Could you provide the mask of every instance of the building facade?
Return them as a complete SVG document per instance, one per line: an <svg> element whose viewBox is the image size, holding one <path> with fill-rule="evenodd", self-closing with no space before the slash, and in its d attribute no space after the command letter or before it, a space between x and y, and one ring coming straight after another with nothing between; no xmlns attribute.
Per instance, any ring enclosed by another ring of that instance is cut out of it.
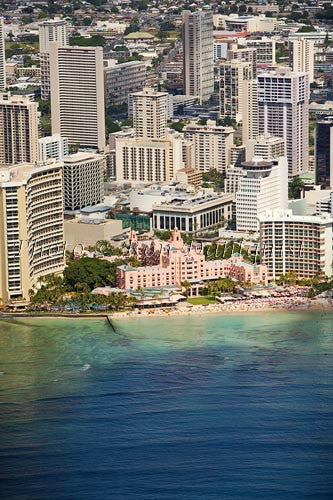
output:
<svg viewBox="0 0 333 500"><path fill-rule="evenodd" d="M59 46L69 46L69 34L66 21L56 18L52 20L46 20L38 24L39 34L40 69L41 77L41 97L44 101L50 98L50 57L49 53L50 49L50 42L55 43Z"/></svg>
<svg viewBox="0 0 333 500"><path fill-rule="evenodd" d="M38 160L44 162L51 158L57 159L57 160L62 162L65 156L69 155L68 139L59 135L61 134L54 134L54 135L41 138L38 141Z"/></svg>
<svg viewBox="0 0 333 500"><path fill-rule="evenodd" d="M119 182L129 181L134 182L168 182L174 179L177 171L184 167L183 158L183 139L179 136L172 136L164 139L145 139L141 138L125 139L120 138L116 140L116 180Z"/></svg>
<svg viewBox="0 0 333 500"><path fill-rule="evenodd" d="M19 163L31 163L37 161L38 157L38 103L30 101L29 96L23 96L13 95L7 94L0 94L0 165L13 165Z"/></svg>
<svg viewBox="0 0 333 500"><path fill-rule="evenodd" d="M275 280L289 272L295 272L299 278L312 278L318 274L332 277L332 219L331 215L323 216L294 216L291 210L284 211L269 211L259 217L260 225L260 250L261 262L267 266L269 280Z"/></svg>
<svg viewBox="0 0 333 500"><path fill-rule="evenodd" d="M64 232L63 223L63 187L62 166L56 162L50 162L46 164L13 166L0 171L0 296L5 303L17 300L29 301L29 290L35 286L40 278L49 274L61 274L65 266Z"/></svg>
<svg viewBox="0 0 333 500"><path fill-rule="evenodd" d="M157 265L153 265L141 267L121 266L117 268L117 281L118 287L127 290L137 290L138 288L155 287L160 287L174 285L181 286L184 281L188 281L191 285L195 286L199 283L206 283L210 281L228 277L236 279L244 283L267 284L267 273L266 266L262 265L253 265L243 261L243 257L236 255L228 259L206 261L201 246L196 246L188 248L184 243L179 230L175 228L172 233L170 241L163 245L153 242L155 254L158 256L159 261Z"/></svg>
<svg viewBox="0 0 333 500"><path fill-rule="evenodd" d="M225 172L225 170L230 161L230 150L233 144L234 129L231 127L217 126L215 121L208 120L206 125L199 125L195 123L191 123L185 126L183 130L185 138L193 144L194 159L193 160L195 168L203 172L207 172L214 169L220 172Z"/></svg>
<svg viewBox="0 0 333 500"><path fill-rule="evenodd" d="M271 134L278 137L282 137L286 145L286 152L288 160L288 166L289 176L294 176L308 171L309 149L309 79L307 73L295 73L287 68L281 68L274 72L269 72L258 74L258 100L259 134Z"/></svg>
<svg viewBox="0 0 333 500"><path fill-rule="evenodd" d="M196 195L192 195L187 197L181 194L174 196L171 201L160 204L156 204L153 208L153 230L173 230L175 227L189 234L196 234L211 228L219 226L232 218L232 205L234 197L232 194L223 194L219 195L213 194L206 194L200 191Z"/></svg>
<svg viewBox="0 0 333 500"><path fill-rule="evenodd" d="M289 65L295 73L296 72L305 73L306 71L309 75L309 81L311 84L314 80L314 64L315 44L314 40L309 40L301 36L297 39L289 39Z"/></svg>
<svg viewBox="0 0 333 500"><path fill-rule="evenodd" d="M239 187L236 196L236 222L237 230L244 231L258 231L259 227L258 220L259 215L270 209L287 209L288 201L288 173L286 156L277 160L265 161L260 158L253 158L253 160L242 164L242 169L246 171L246 175L239 178Z"/></svg>
<svg viewBox="0 0 333 500"><path fill-rule="evenodd" d="M183 72L184 94L199 97L200 103L208 101L214 90L214 70L213 47L213 16L211 12L200 11L192 12L186 10L182 12L183 26Z"/></svg>
<svg viewBox="0 0 333 500"><path fill-rule="evenodd" d="M144 88L142 91L131 94L132 102L133 125L135 138L141 138L164 139L166 136L166 130L168 115L168 92L158 92L149 88Z"/></svg>
<svg viewBox="0 0 333 500"><path fill-rule="evenodd" d="M4 24L4 20L1 16L0 19L0 92L5 90L6 88L6 66L5 47L5 35Z"/></svg>
<svg viewBox="0 0 333 500"><path fill-rule="evenodd" d="M230 118L240 122L243 116L243 90L245 81L252 80L253 76L252 63L236 60L230 60L232 61L220 62L218 67L219 75L219 112L220 118Z"/></svg>
<svg viewBox="0 0 333 500"><path fill-rule="evenodd" d="M66 211L74 211L79 210L87 206L95 205L102 202L104 197L104 181L105 159L103 155L81 152L64 157L64 206Z"/></svg>
<svg viewBox="0 0 333 500"><path fill-rule="evenodd" d="M108 66L104 68L104 78L105 102L107 106L118 106L128 102L128 94L141 91L144 86L146 75L146 63L142 61L130 61L124 63Z"/></svg>
<svg viewBox="0 0 333 500"><path fill-rule="evenodd" d="M285 145L283 138L279 137L275 137L269 134L264 134L262 135L258 135L255 139L248 142L246 149L246 159L249 160L254 157L260 157L264 160L269 160L276 159L281 157L286 156Z"/></svg>
<svg viewBox="0 0 333 500"><path fill-rule="evenodd" d="M315 181L316 185L320 185L324 189L333 188L333 117L317 121L315 136Z"/></svg>
<svg viewBox="0 0 333 500"><path fill-rule="evenodd" d="M105 119L104 96L103 59L103 47L59 47L56 42L50 42L51 106L52 134L58 134L68 138L69 144L78 144L82 147L95 148L102 151L105 147Z"/></svg>

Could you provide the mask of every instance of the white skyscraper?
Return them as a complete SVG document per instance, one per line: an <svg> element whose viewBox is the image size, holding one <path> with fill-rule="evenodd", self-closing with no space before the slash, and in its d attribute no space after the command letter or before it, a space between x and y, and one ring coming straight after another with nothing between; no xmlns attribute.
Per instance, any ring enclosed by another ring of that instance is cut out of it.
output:
<svg viewBox="0 0 333 500"><path fill-rule="evenodd" d="M50 43L56 43L60 46L69 46L69 35L66 21L57 18L49 20L46 20L38 24L39 32L39 43L40 59L41 81L41 98L46 101L50 96L50 57L49 53L50 49Z"/></svg>
<svg viewBox="0 0 333 500"><path fill-rule="evenodd" d="M214 74L213 29L213 17L211 12L199 11L193 13L189 11L183 11L183 64L184 70L183 74L184 90L185 95L199 96L201 102L207 101L211 96L214 90Z"/></svg>
<svg viewBox="0 0 333 500"><path fill-rule="evenodd" d="M52 134L58 134L68 138L69 144L78 144L82 147L96 148L104 151L105 143L105 120L104 97L103 52L102 47L59 47L57 43L50 43L51 102Z"/></svg>
<svg viewBox="0 0 333 500"><path fill-rule="evenodd" d="M307 72L309 73L309 81L311 84L314 80L314 52L315 40L309 40L301 36L296 39L294 38L289 40L289 65L294 72L298 72L302 73Z"/></svg>
<svg viewBox="0 0 333 500"><path fill-rule="evenodd" d="M252 161L243 163L242 167L246 174L239 179L238 190L236 194L236 220L237 230L244 231L257 231L259 227L258 222L258 216L270 209L287 209L288 203L288 176L287 161L286 157L282 157L276 160L269 161L254 157Z"/></svg>
<svg viewBox="0 0 333 500"><path fill-rule="evenodd" d="M5 90L6 86L6 68L5 49L5 37L4 26L4 22L3 18L0 18L0 91Z"/></svg>
<svg viewBox="0 0 333 500"><path fill-rule="evenodd" d="M142 91L131 94L134 133L136 138L151 138L160 139L165 138L168 112L168 92L158 92L149 88L144 88Z"/></svg>
<svg viewBox="0 0 333 500"><path fill-rule="evenodd" d="M39 48L40 52L49 51L51 42L57 42L59 46L65 46L69 45L67 25L66 21L58 18L46 20L38 24L39 32Z"/></svg>
<svg viewBox="0 0 333 500"><path fill-rule="evenodd" d="M280 68L275 71L258 74L258 124L259 134L271 134L284 139L286 146L286 153L288 160L288 166L289 176L294 176L299 174L308 170L309 139L309 113L308 109L309 105L309 78L307 73L294 73L288 68Z"/></svg>

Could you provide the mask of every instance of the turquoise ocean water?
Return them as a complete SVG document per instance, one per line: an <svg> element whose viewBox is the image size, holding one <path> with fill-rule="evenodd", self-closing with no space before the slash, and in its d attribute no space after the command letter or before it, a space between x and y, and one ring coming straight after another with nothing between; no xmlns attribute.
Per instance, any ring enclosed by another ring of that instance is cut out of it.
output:
<svg viewBox="0 0 333 500"><path fill-rule="evenodd" d="M28 319L0 321L0 497L4 499L153 500L258 500L330 500L333 495L333 313L286 313L278 312L220 316L192 316L116 321L114 333L105 320Z"/></svg>

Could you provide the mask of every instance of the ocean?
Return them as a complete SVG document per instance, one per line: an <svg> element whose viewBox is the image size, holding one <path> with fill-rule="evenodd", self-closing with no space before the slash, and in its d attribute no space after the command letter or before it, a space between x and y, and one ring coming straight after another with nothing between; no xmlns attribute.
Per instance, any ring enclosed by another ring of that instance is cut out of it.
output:
<svg viewBox="0 0 333 500"><path fill-rule="evenodd" d="M0 497L6 500L77 500L308 500L332 500L333 493L333 313L295 312L270 312L215 316L211 315L117 320L114 332L106 320L34 319L0 320Z"/></svg>

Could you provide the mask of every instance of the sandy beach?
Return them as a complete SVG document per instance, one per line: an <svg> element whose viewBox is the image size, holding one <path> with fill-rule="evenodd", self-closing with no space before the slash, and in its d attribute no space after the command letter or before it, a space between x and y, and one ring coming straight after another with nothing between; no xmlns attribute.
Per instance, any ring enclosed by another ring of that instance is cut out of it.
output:
<svg viewBox="0 0 333 500"><path fill-rule="evenodd" d="M220 303L205 305L191 305L187 303L179 303L175 308L145 309L141 310L137 309L129 312L116 312L109 316L113 319L119 319L145 317L169 317L185 315L202 314L229 314L245 312L247 313L256 312L265 312L281 310L290 311L320 311L327 312L333 309L333 301L326 299L310 299L302 297L285 297L281 298L270 298L252 299L235 302Z"/></svg>

